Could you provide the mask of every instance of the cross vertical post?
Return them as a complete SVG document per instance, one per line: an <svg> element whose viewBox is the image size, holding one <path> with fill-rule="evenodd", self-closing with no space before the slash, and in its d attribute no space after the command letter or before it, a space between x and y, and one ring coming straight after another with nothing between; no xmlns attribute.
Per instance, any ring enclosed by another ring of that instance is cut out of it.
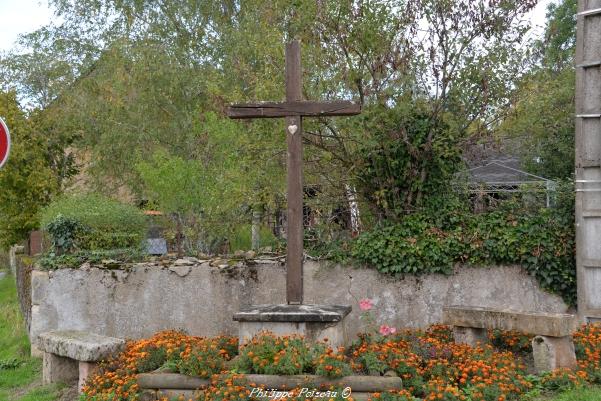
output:
<svg viewBox="0 0 601 401"><path fill-rule="evenodd" d="M302 129L302 116L287 116L286 121L287 151L287 184L288 188L287 203L287 262L286 291L288 304L301 304L303 300L303 241L304 237L303 228L303 171L302 162L303 158ZM302 100L302 72L300 50L300 44L297 39L287 44L286 49L286 62L285 66L286 80L286 102L296 102Z"/></svg>

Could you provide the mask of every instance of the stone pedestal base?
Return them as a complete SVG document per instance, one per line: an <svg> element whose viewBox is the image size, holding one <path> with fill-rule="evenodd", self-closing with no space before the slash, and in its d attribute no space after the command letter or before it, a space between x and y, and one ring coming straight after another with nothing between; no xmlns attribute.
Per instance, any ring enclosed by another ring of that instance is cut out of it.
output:
<svg viewBox="0 0 601 401"><path fill-rule="evenodd" d="M68 383L77 381L79 376L78 362L70 358L59 356L48 352L44 352L43 357L43 384L58 383Z"/></svg>
<svg viewBox="0 0 601 401"><path fill-rule="evenodd" d="M247 308L235 314L233 319L239 322L239 337L241 346L263 331L268 331L278 336L293 335L300 335L311 341L322 341L327 339L329 345L333 348L349 345L345 321L345 317L351 312L351 307L342 305L283 305L258 305Z"/></svg>
<svg viewBox="0 0 601 401"><path fill-rule="evenodd" d="M463 327L457 326L453 326L453 331L455 343L460 343L467 344L473 347L477 346L478 344L483 345L488 342L487 331L486 329L479 328Z"/></svg>
<svg viewBox="0 0 601 401"><path fill-rule="evenodd" d="M573 369L577 368L577 363L574 345L571 336L558 337L542 336L536 336L532 341L532 346L535 369L537 373L547 372L559 368L566 368Z"/></svg>
<svg viewBox="0 0 601 401"><path fill-rule="evenodd" d="M98 366L97 362L89 362L79 361L79 376L78 389L80 394L85 383L88 377L94 373Z"/></svg>

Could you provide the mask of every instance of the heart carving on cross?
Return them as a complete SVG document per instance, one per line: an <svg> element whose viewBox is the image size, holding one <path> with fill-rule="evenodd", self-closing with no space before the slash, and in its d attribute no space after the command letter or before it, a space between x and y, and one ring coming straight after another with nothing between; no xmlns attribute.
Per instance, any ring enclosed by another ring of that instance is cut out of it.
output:
<svg viewBox="0 0 601 401"><path fill-rule="evenodd" d="M298 126L296 125L289 125L288 127L288 131L293 135L297 132L298 128Z"/></svg>

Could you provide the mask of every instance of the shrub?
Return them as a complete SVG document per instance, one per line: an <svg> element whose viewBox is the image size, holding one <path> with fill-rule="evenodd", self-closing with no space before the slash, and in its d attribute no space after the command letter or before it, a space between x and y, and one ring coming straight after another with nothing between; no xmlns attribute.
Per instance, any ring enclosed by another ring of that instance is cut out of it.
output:
<svg viewBox="0 0 601 401"><path fill-rule="evenodd" d="M296 336L276 337L270 333L263 333L265 334L253 338L240 352L236 365L237 369L242 373L273 374L294 375L309 371L312 363L312 359L311 352L308 346L302 338Z"/></svg>
<svg viewBox="0 0 601 401"><path fill-rule="evenodd" d="M145 236L147 222L143 213L135 207L97 194L88 194L84 195L64 196L51 203L43 212L41 218L41 224L49 233L56 251L60 253L76 249L95 250L101 250L138 247Z"/></svg>
<svg viewBox="0 0 601 401"><path fill-rule="evenodd" d="M342 352L334 353L332 349L329 349L315 360L315 374L323 376L336 378L339 377L348 376L352 374L351 366L347 359Z"/></svg>
<svg viewBox="0 0 601 401"><path fill-rule="evenodd" d="M52 239L52 244L54 248L59 255L68 252L72 251L75 245L77 236L81 232L83 228L77 220L63 216L62 214L59 214L45 226Z"/></svg>
<svg viewBox="0 0 601 401"><path fill-rule="evenodd" d="M492 344L496 347L502 349L509 350L515 353L520 353L524 354L530 352L532 340L534 336L514 331L504 331L495 329L493 330L489 330L488 337Z"/></svg>

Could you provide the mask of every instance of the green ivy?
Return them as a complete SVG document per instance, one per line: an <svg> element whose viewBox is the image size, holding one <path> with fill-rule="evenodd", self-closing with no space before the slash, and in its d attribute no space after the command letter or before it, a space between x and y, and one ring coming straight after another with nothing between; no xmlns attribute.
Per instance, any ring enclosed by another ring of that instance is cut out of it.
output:
<svg viewBox="0 0 601 401"><path fill-rule="evenodd" d="M59 213L57 216L46 225L46 229L52 239L52 244L57 254L62 254L66 252L70 252L74 247L78 233L82 228L81 224L76 220L71 218L66 217Z"/></svg>
<svg viewBox="0 0 601 401"><path fill-rule="evenodd" d="M475 214L462 210L450 210L426 211L406 216L400 223L385 225L364 233L350 245L352 258L362 263L373 266L380 272L394 275L434 273L452 274L455 264L483 265L513 264L522 266L537 279L542 288L562 296L569 305L576 305L575 239L573 210L570 205L536 210L524 210L509 202L499 209L481 214Z"/></svg>

